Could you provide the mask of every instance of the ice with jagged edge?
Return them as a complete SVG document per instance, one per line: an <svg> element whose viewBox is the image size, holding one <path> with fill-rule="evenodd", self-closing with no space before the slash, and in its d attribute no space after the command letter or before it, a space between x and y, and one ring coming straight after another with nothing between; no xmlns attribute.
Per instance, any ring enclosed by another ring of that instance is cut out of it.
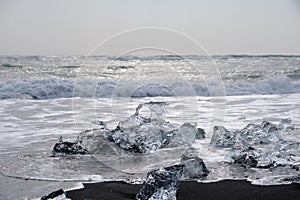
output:
<svg viewBox="0 0 300 200"><path fill-rule="evenodd" d="M281 119L278 124L274 124L267 121L257 124L249 124L240 130L230 131L222 126L215 126L213 129L213 134L210 141L210 145L213 149L212 152L228 152L223 156L223 161L216 165L209 163L208 165L214 168L212 176L207 178L209 179L213 177L218 180L229 178L247 179L254 184L281 184L289 182L282 177L286 177L297 174L300 166L300 149L299 142L295 142L292 134L297 134L296 128L291 125L291 119ZM217 166L222 169L220 169L214 166Z"/></svg>
<svg viewBox="0 0 300 200"><path fill-rule="evenodd" d="M120 121L115 129L111 130L103 126L98 130L90 132L82 132L80 135L80 139L86 148L87 147L91 153L99 152L102 146L110 143L102 140L108 139L112 143L119 147L122 150L116 150L116 147L111 147L115 150L119 152L123 150L134 153L139 153L143 154L152 153L158 149L180 147L191 145L195 138L195 136L201 137L201 132L194 126L188 123L185 123L177 128L173 125L163 119L162 115L164 111L164 108L167 104L163 102L150 102L148 103L140 104L136 109L135 113L124 121ZM150 117L144 117L140 115L140 110L144 107L148 108L150 112Z"/></svg>
<svg viewBox="0 0 300 200"><path fill-rule="evenodd" d="M147 172L159 167L172 165L180 162L181 155L190 147L196 138L201 139L205 138L205 134L204 130L196 127L196 126L189 123L185 123L180 126L167 122L163 117L164 109L168 104L164 102L151 102L139 104L136 109L135 113L128 118L119 122L115 129L108 129L105 123L101 122L98 129L81 132L79 135L79 139L84 148L85 148L99 161L115 169L128 172ZM145 116L146 111L148 111L149 116Z"/></svg>
<svg viewBox="0 0 300 200"><path fill-rule="evenodd" d="M176 195L179 182L184 166L185 165L172 165L174 166L165 167L160 169L154 170L148 173L147 178L143 185L143 186L137 194L136 196L136 200L146 200L144 199L153 200L176 200Z"/></svg>

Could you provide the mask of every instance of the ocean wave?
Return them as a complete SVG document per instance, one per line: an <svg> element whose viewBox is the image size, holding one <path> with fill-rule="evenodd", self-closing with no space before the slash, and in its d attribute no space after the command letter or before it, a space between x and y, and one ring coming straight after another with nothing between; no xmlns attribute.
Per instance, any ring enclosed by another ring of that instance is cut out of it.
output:
<svg viewBox="0 0 300 200"><path fill-rule="evenodd" d="M4 63L5 64L0 65L3 67L8 68L19 68L23 67L20 65L16 65Z"/></svg>
<svg viewBox="0 0 300 200"><path fill-rule="evenodd" d="M0 81L0 99L14 98L19 99L25 98L34 99L48 99L59 98L82 97L110 98L111 97L143 97L166 96L210 96L209 89L205 83L193 82L173 82L168 84L148 83L140 83L125 81L102 80L97 82L89 80L83 80L79 81L54 78L46 78L48 79L30 80L12 80ZM227 96L240 95L256 95L285 94L300 93L300 81L293 80L283 74L278 76L269 76L264 79L261 79L253 81L224 81L225 92ZM212 88L219 84L212 82L207 84Z"/></svg>

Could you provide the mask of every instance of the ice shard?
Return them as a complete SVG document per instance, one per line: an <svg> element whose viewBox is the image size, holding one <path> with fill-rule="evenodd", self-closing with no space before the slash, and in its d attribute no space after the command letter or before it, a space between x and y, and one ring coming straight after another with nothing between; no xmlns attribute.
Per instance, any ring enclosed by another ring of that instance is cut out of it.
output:
<svg viewBox="0 0 300 200"><path fill-rule="evenodd" d="M280 136L281 132L278 130L277 126L269 122L265 121L264 121L260 124L249 124L244 128L241 130L240 131L241 137L243 137L248 143L249 144L268 144L273 142L277 142L280 138Z"/></svg>
<svg viewBox="0 0 300 200"><path fill-rule="evenodd" d="M202 178L207 176L209 172L203 160L200 158L196 156L183 155L181 159L181 165L183 165L184 166L182 174L182 179L186 180L191 179L197 179Z"/></svg>
<svg viewBox="0 0 300 200"><path fill-rule="evenodd" d="M89 153L88 150L83 147L80 140L77 138L78 139L74 142L64 142L61 135L61 138L60 136L59 140L54 146L52 152L54 156L65 155L83 154L87 154Z"/></svg>
<svg viewBox="0 0 300 200"><path fill-rule="evenodd" d="M167 147L172 147L170 148L177 147L188 147L192 144L195 139L195 137L198 132L197 128L189 123L185 123L178 128L178 129L173 130L167 134L170 138Z"/></svg>
<svg viewBox="0 0 300 200"><path fill-rule="evenodd" d="M165 121L162 116L163 111L166 103L162 102L148 102L150 103L140 104L137 108L135 114L131 116L127 119L123 121L119 122L118 126L113 130L104 132L104 134L108 140L112 142L124 150L136 153L141 153L143 154L152 153L158 149L166 147L172 148L175 147L187 147L193 143L195 136L199 131L192 125L188 123L184 124L178 128L176 128L171 124ZM150 116L149 118L141 116L140 110L145 107L150 111Z"/></svg>
<svg viewBox="0 0 300 200"><path fill-rule="evenodd" d="M255 148L251 147L248 147L244 148L232 148L226 156L225 159L227 162L240 165L247 169L252 167L256 167L258 163L258 159L261 155Z"/></svg>
<svg viewBox="0 0 300 200"><path fill-rule="evenodd" d="M66 198L66 194L65 194L64 190L60 189L58 190L53 192L45 196L41 197L41 200L68 200L68 198Z"/></svg>
<svg viewBox="0 0 300 200"><path fill-rule="evenodd" d="M224 147L222 148L232 147L236 142L236 134L229 131L223 126L214 126L213 131L213 133L210 144L216 147Z"/></svg>
<svg viewBox="0 0 300 200"><path fill-rule="evenodd" d="M204 139L206 134L204 130L205 129L199 128L197 128L197 132L195 138L196 139Z"/></svg>
<svg viewBox="0 0 300 200"><path fill-rule="evenodd" d="M292 120L289 118L285 118L287 119L281 119L278 125L277 126L278 129L284 131L289 130L287 131L293 130L296 128L292 125L291 124Z"/></svg>
<svg viewBox="0 0 300 200"><path fill-rule="evenodd" d="M154 170L148 173L147 178L142 187L136 196L136 200L176 200L176 195L179 182L182 172L184 166L182 165L174 165L172 166L163 168L158 170Z"/></svg>

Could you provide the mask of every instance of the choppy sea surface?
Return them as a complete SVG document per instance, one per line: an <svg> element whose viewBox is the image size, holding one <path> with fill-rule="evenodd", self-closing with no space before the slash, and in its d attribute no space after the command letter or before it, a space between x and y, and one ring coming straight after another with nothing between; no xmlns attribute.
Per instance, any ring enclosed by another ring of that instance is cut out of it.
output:
<svg viewBox="0 0 300 200"><path fill-rule="evenodd" d="M100 121L105 122L111 130L135 112L136 107L140 104L154 101L167 103L163 116L165 120L177 126L188 122L206 131L206 138L202 140L195 140L191 147L191 151L203 159L210 171L206 179L197 181L210 182L225 179L246 179L253 183L262 185L289 184L281 178L300 174L296 169L283 167L268 169L246 169L225 162L229 149L211 147L210 142L214 126L224 126L229 130L240 130L250 123L258 124L266 120L277 125L281 119L290 118L295 130L283 131L282 138L290 144L300 142L300 56L274 55L255 56L241 55L214 56L210 57L198 56L126 56L120 57L98 56L0 56L0 173L0 199L16 199L37 198L60 188L66 189L78 186L80 182L119 180L135 183L142 182L149 167L145 165L145 170L130 173L130 168L125 171L99 161L99 156L87 155L68 157L51 157L51 150L61 135L65 140L74 141L81 131L97 129ZM300 150L296 148L291 162L296 166L300 165ZM273 146L267 144L265 148L272 152Z"/></svg>

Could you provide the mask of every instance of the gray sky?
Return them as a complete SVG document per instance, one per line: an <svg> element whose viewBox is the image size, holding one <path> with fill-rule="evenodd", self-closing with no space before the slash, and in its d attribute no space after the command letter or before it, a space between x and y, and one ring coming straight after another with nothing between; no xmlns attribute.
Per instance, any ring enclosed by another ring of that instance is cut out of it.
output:
<svg viewBox="0 0 300 200"><path fill-rule="evenodd" d="M175 0L65 0L0 0L0 55L69 55L86 54L100 42L115 34L132 28L153 26L173 29L184 33L198 41L210 54L300 54L300 5L299 0ZM175 50L180 49L180 53L189 54L195 54L200 53L191 45L166 34L158 31L156 35L137 32L131 35L130 39L126 38L119 42L115 41L98 51L97 54L118 54L131 49L136 40L148 38L147 45L165 43L167 49ZM138 47L143 44L139 44L133 47Z"/></svg>

